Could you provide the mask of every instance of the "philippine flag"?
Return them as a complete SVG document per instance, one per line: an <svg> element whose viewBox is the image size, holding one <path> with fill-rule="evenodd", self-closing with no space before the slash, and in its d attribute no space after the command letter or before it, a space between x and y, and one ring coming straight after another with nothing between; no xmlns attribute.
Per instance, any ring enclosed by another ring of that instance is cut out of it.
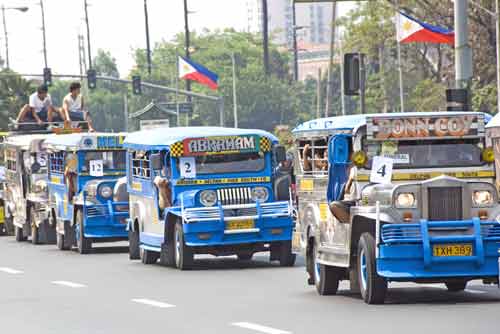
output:
<svg viewBox="0 0 500 334"><path fill-rule="evenodd" d="M218 86L218 75L212 72L205 67L192 61L179 56L178 67L179 79L182 79L195 81L207 86L213 90L217 90Z"/></svg>
<svg viewBox="0 0 500 334"><path fill-rule="evenodd" d="M398 41L401 43L422 42L454 45L454 32L441 27L435 26L422 22L403 13L399 12L397 16L397 23Z"/></svg>

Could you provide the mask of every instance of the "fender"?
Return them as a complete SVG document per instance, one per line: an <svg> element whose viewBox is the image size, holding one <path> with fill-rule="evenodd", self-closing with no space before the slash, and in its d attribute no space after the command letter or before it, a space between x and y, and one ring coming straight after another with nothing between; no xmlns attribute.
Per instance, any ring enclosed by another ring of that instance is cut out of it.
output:
<svg viewBox="0 0 500 334"><path fill-rule="evenodd" d="M351 224L356 220L354 219L361 217L361 218L365 218L371 220L375 222L376 220L376 213L359 213L352 216L351 217ZM397 222L393 217L388 214L384 212L380 212L379 216L380 220L380 222L387 223L397 223Z"/></svg>
<svg viewBox="0 0 500 334"><path fill-rule="evenodd" d="M319 208L315 203L309 203L304 210L304 217L302 217L304 222L303 236L301 240L301 247L306 248L309 238L313 237L318 238L320 233L318 228L319 220L320 215Z"/></svg>

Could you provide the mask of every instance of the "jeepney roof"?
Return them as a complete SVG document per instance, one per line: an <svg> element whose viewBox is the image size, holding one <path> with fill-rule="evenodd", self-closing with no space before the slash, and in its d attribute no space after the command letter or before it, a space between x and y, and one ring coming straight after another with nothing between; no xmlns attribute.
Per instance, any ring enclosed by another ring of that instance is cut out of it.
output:
<svg viewBox="0 0 500 334"><path fill-rule="evenodd" d="M297 126L292 132L297 135L305 133L323 131L332 132L339 131L354 132L361 127L367 125L367 118L372 117L410 117L415 116L424 117L435 116L440 114L455 115L484 115L485 124L491 120L492 116L486 113L474 112L449 112L437 111L435 112L417 112L395 113L362 114L350 115L316 119L305 122ZM498 121L500 124L500 119Z"/></svg>
<svg viewBox="0 0 500 334"><path fill-rule="evenodd" d="M99 138L120 138L119 144L120 148L124 138L128 133L110 133L94 132L92 133L76 133L56 135L51 135L45 142L51 149L72 151L73 150L95 150L97 147L97 143Z"/></svg>
<svg viewBox="0 0 500 334"><path fill-rule="evenodd" d="M216 127L163 127L154 129L138 131L128 135L124 143L124 147L141 150L159 150L167 148L172 145L185 139L205 137L224 136L256 135L270 139L273 143L277 143L278 141L277 137L268 132L263 130Z"/></svg>
<svg viewBox="0 0 500 334"><path fill-rule="evenodd" d="M34 141L40 141L44 140L46 141L50 136L51 138L52 134L31 134L27 135L20 135L10 136L6 137L5 142L4 142L6 145L18 147L21 149L25 150L29 149Z"/></svg>

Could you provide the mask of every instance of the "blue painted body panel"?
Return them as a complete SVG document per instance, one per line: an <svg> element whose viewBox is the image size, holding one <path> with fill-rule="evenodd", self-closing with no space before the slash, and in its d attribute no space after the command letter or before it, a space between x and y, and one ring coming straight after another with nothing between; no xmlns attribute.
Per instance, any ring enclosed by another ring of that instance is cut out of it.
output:
<svg viewBox="0 0 500 334"><path fill-rule="evenodd" d="M441 279L459 277L477 278L498 277L499 272L500 224L496 222L485 222L475 218L471 220L457 221L430 222L423 220L418 224L387 224L382 227L381 236L382 242L379 246L379 256L377 260L377 270L380 275L394 281L409 281L421 279ZM432 247L437 244L471 244L473 249L473 256L461 256L439 257L434 256ZM438 236L432 230L445 228L458 230L465 229L472 232L461 235L444 233L441 231Z"/></svg>

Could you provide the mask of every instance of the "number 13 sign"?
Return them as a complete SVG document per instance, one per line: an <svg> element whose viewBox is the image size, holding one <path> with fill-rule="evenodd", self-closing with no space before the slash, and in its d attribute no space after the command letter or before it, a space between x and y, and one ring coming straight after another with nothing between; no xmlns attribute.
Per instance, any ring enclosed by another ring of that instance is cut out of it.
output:
<svg viewBox="0 0 500 334"><path fill-rule="evenodd" d="M370 180L371 183L378 183L387 184L391 183L393 166L393 159L379 156L375 156L373 159Z"/></svg>

